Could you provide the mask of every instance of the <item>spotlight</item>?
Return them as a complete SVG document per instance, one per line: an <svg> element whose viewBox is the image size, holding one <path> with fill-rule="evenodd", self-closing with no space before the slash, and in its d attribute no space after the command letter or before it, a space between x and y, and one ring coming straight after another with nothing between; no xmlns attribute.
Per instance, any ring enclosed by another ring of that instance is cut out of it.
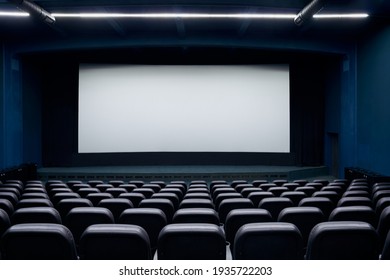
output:
<svg viewBox="0 0 390 280"><path fill-rule="evenodd" d="M13 3L14 4L21 10L28 13L32 16L34 16L38 18L48 24L54 24L56 20L54 16L53 16L47 11L35 3L31 1L25 0L8 0L8 1Z"/></svg>
<svg viewBox="0 0 390 280"><path fill-rule="evenodd" d="M303 24L304 22L309 20L312 19L313 15L319 12L324 6L324 4L325 0L314 0L307 5L298 13L294 19L294 23L299 26Z"/></svg>

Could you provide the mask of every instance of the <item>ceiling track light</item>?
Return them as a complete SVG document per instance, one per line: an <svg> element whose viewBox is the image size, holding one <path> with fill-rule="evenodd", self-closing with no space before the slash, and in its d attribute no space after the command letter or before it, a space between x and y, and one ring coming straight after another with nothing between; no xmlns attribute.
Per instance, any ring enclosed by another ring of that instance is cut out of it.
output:
<svg viewBox="0 0 390 280"><path fill-rule="evenodd" d="M56 20L54 16L50 13L44 9L42 7L31 1L25 0L7 0L10 2L14 4L21 10L30 14L30 15L35 17L50 25L54 24Z"/></svg>
<svg viewBox="0 0 390 280"><path fill-rule="evenodd" d="M303 24L303 23L312 19L314 15L320 11L324 6L325 0L314 0L307 5L298 13L294 19L294 23L299 26Z"/></svg>

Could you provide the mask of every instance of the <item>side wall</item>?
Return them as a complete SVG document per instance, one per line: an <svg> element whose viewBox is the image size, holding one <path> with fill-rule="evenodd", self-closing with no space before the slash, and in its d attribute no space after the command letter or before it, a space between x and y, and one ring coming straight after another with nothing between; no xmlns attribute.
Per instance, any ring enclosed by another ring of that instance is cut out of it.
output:
<svg viewBox="0 0 390 280"><path fill-rule="evenodd" d="M390 175L390 166L389 162L390 156L390 27L386 26L372 33L363 40L358 46L358 55L357 104L357 166L363 168L371 170L386 175Z"/></svg>

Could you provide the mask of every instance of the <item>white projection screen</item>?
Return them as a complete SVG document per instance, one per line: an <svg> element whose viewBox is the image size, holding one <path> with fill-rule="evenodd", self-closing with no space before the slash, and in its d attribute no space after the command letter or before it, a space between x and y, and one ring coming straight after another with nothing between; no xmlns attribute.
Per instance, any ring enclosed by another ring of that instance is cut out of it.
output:
<svg viewBox="0 0 390 280"><path fill-rule="evenodd" d="M79 64L79 104L78 149L79 153L163 152L237 152L288 153L290 149L289 65L283 65L157 65L121 65Z"/></svg>

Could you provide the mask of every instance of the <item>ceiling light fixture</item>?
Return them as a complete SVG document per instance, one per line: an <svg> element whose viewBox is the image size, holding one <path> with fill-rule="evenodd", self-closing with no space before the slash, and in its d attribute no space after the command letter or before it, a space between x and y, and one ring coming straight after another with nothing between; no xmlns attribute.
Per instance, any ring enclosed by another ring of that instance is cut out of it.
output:
<svg viewBox="0 0 390 280"><path fill-rule="evenodd" d="M369 14L365 13L352 13L350 14L317 14L313 15L313 18L318 19L360 19L369 17Z"/></svg>
<svg viewBox="0 0 390 280"><path fill-rule="evenodd" d="M0 11L0 17L28 17L30 16L29 13L21 12L14 12Z"/></svg>
<svg viewBox="0 0 390 280"><path fill-rule="evenodd" d="M293 19L295 16L295 14L247 14L243 13L233 14L221 14L199 13L52 13L53 17L64 18L148 18L155 18L159 19L170 18L188 18L203 19L201 18L210 19L229 19L233 18L242 19Z"/></svg>
<svg viewBox="0 0 390 280"><path fill-rule="evenodd" d="M13 3L14 4L21 10L43 21L48 24L54 24L55 22L55 17L50 14L50 13L34 2L26 0L8 0L8 1Z"/></svg>
<svg viewBox="0 0 390 280"><path fill-rule="evenodd" d="M299 26L301 26L303 23L308 21L312 19L314 15L320 11L323 8L325 0L313 0L307 5L298 13L294 19L294 23Z"/></svg>

